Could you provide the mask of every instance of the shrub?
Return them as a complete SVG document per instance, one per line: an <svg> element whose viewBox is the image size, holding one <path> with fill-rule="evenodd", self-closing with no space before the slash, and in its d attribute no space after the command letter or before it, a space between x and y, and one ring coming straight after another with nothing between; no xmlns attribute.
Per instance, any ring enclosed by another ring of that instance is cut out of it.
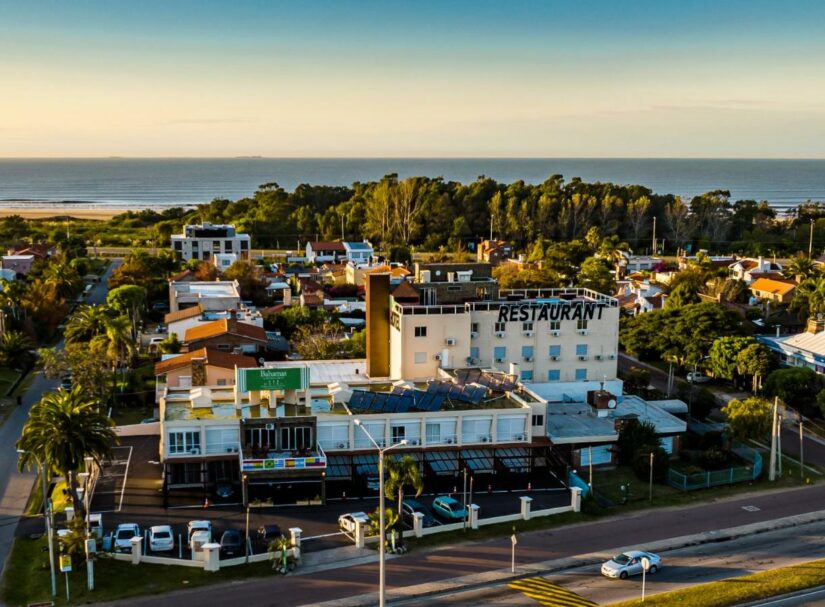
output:
<svg viewBox="0 0 825 607"><path fill-rule="evenodd" d="M656 433L655 426L649 422L640 422L634 418L623 423L619 433L619 437L617 442L618 450L618 459L620 464L627 465L632 463L636 451L642 449L649 453L651 450L660 448L661 443Z"/></svg>
<svg viewBox="0 0 825 607"><path fill-rule="evenodd" d="M730 466L730 460L729 453L713 446L702 453L699 458L700 465L706 470L720 470Z"/></svg>
<svg viewBox="0 0 825 607"><path fill-rule="evenodd" d="M660 446L653 449L647 448L641 448L637 449L633 456L632 468L637 477L641 480L646 481L650 479L650 456L651 450L654 454L653 469L653 480L657 483L664 483L667 479L668 470L670 466L669 455Z"/></svg>

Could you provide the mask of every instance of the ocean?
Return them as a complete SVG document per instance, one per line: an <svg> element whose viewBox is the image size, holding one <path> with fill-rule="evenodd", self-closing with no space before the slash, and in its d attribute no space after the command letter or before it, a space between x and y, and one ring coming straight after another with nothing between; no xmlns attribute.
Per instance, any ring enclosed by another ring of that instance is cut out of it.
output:
<svg viewBox="0 0 825 607"><path fill-rule="evenodd" d="M470 182L482 174L506 183L518 180L537 184L554 174L562 174L567 181L577 176L584 180L643 185L660 194L670 193L687 197L716 189L730 190L733 199L767 200L773 207L783 210L809 200L825 200L825 160L679 159L479 159L409 158L289 159L252 157L216 159L0 159L0 207L43 207L73 205L89 207L158 208L207 202L217 197L233 199L251 195L260 184L274 181L289 191L301 183L350 186L353 182L375 180L389 173L398 173L400 177L415 176L442 177L446 180Z"/></svg>

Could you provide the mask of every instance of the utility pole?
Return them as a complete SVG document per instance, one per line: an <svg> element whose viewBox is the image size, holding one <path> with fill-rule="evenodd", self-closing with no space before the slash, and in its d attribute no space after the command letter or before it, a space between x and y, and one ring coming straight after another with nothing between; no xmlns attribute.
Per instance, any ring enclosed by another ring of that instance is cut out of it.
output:
<svg viewBox="0 0 825 607"><path fill-rule="evenodd" d="M799 437L800 459L800 479L804 478L804 466L803 443L803 422L800 416L799 427Z"/></svg>
<svg viewBox="0 0 825 607"><path fill-rule="evenodd" d="M654 457L654 453L652 450L650 453L650 460L649 483L649 501L652 502L653 496L653 475Z"/></svg>
<svg viewBox="0 0 825 607"><path fill-rule="evenodd" d="M776 481L776 466L777 428L778 406L778 397L775 397L773 410L771 436L771 445L769 465L769 481Z"/></svg>
<svg viewBox="0 0 825 607"><path fill-rule="evenodd" d="M341 216L341 241L344 242L345 240L345 227L344 229L345 217L342 211Z"/></svg>
<svg viewBox="0 0 825 607"><path fill-rule="evenodd" d="M463 490L462 495L464 511L465 514L463 523L464 523L463 527L466 532L467 526L468 513L467 494L467 469L465 465L463 472Z"/></svg>
<svg viewBox="0 0 825 607"><path fill-rule="evenodd" d="M656 255L656 217L654 214L653 219L652 242L652 255Z"/></svg>
<svg viewBox="0 0 825 607"><path fill-rule="evenodd" d="M777 454L778 472L778 476L781 477L782 475L782 458L781 435L782 416L781 413L778 417L777 428L776 432L777 438Z"/></svg>
<svg viewBox="0 0 825 607"><path fill-rule="evenodd" d="M490 236L489 240L492 242L493 238L493 229L494 215L491 214L490 221Z"/></svg>
<svg viewBox="0 0 825 607"><path fill-rule="evenodd" d="M808 255L809 260L812 259L812 255L813 239L815 220L811 217L810 222L809 248Z"/></svg>
<svg viewBox="0 0 825 607"><path fill-rule="evenodd" d="M589 482L588 484L592 491L593 483L593 474L592 451L592 445L588 445L588 456L589 460L588 464L589 470Z"/></svg>

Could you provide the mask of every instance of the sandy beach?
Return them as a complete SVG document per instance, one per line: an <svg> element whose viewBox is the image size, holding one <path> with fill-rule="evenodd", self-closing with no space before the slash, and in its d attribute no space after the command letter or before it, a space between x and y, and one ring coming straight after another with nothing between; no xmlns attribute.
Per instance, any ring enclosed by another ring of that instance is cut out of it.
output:
<svg viewBox="0 0 825 607"><path fill-rule="evenodd" d="M54 217L64 217L69 216L77 219L92 220L107 220L128 210L121 207L115 208L73 208L67 205L65 208L47 207L0 207L0 217L4 217L14 215L18 215L27 219L46 219Z"/></svg>

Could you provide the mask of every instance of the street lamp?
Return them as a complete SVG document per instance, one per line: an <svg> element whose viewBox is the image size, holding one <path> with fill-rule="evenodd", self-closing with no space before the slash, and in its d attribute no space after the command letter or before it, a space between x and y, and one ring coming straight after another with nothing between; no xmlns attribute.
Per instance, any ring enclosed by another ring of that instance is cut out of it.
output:
<svg viewBox="0 0 825 607"><path fill-rule="evenodd" d="M32 455L37 463L40 472L42 487L43 510L47 534L48 541L51 581L51 588L52 596L57 596L54 555L53 528L51 519L52 515L51 503L47 496L46 466L33 452ZM17 449L18 456L28 453L26 450Z"/></svg>
<svg viewBox="0 0 825 607"><path fill-rule="evenodd" d="M378 451L379 457L378 467L379 477L379 607L385 607L386 594L385 581L385 507L384 482L384 458L385 452L395 448L407 445L407 440L403 439L397 444L382 448L375 440L362 424L360 420L356 418L352 422L362 430Z"/></svg>

